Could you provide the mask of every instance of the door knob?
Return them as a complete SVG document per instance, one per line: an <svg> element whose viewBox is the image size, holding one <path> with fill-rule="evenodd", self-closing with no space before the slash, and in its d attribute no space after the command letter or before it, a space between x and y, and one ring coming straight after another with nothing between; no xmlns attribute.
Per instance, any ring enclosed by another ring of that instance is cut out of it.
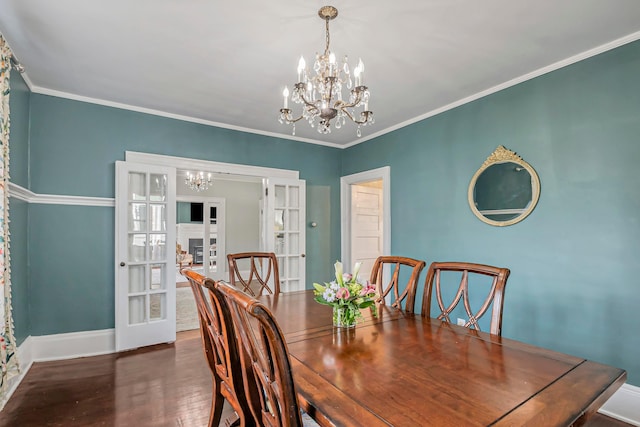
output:
<svg viewBox="0 0 640 427"><path fill-rule="evenodd" d="M125 262L120 262L120 266L123 267L126 265Z"/></svg>
<svg viewBox="0 0 640 427"><path fill-rule="evenodd" d="M301 257L304 258L305 256L305 254L301 254Z"/></svg>

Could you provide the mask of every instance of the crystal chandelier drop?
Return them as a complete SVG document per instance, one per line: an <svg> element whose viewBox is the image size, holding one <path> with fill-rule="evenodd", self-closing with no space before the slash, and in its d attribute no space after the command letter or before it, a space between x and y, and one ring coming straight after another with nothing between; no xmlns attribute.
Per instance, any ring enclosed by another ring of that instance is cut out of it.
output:
<svg viewBox="0 0 640 427"><path fill-rule="evenodd" d="M197 192L207 190L211 186L212 182L211 177L211 173L209 173L205 179L204 172L201 172L194 174L187 172L185 183L189 188Z"/></svg>
<svg viewBox="0 0 640 427"><path fill-rule="evenodd" d="M325 21L326 33L326 43L324 53L317 54L313 67L314 74L310 73L302 56L298 65L298 82L294 86L291 101L297 104L302 104L302 111L299 117L293 117L292 110L288 108L289 90L286 86L283 92L284 104L280 111L279 122L293 125L293 135L295 135L295 123L303 118L307 120L311 127L317 127L318 133L327 134L331 132L331 121L335 118L335 128L339 129L345 124L347 118L357 124L357 136L361 137L361 127L374 123L373 112L369 110L369 102L370 94L368 88L363 84L364 66L361 59L353 70L353 78L345 56L341 65L336 61L336 56L329 48L330 41L329 22L338 16L338 10L332 6L324 6L318 11L318 15ZM342 91L344 85L349 91L348 100L343 100ZM359 107L363 108L359 113L354 110Z"/></svg>

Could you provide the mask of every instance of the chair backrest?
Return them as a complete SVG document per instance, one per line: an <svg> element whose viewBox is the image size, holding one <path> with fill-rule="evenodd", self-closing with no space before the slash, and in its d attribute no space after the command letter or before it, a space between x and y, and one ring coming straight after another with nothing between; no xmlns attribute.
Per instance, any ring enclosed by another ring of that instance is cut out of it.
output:
<svg viewBox="0 0 640 427"><path fill-rule="evenodd" d="M224 400L228 401L241 419L246 417L242 414L251 413L244 389L244 385L238 349L232 322L226 304L222 305L215 297L212 291L215 285L214 281L192 270L185 269L181 272L188 280L191 286L199 315L201 335L206 358L213 376L213 399L209 421L209 425L217 427L220 423ZM244 425L254 425L250 421Z"/></svg>
<svg viewBox="0 0 640 427"><path fill-rule="evenodd" d="M460 262L435 262L430 265L425 282L425 287L423 296L422 315L426 317L433 317L431 313L432 299L434 292L440 313L436 319L451 323L450 315L462 300L465 313L467 317L464 326L470 328L480 330L478 321L487 311L492 304L490 324L490 334L501 335L502 316L505 286L510 273L510 269L479 264ZM470 278L476 275L491 279L490 289L480 308L474 311L471 306L469 286ZM454 295L447 304L443 297L443 289L442 272L461 272L459 282L455 279L453 286L457 282L457 289L453 289L448 293Z"/></svg>
<svg viewBox="0 0 640 427"><path fill-rule="evenodd" d="M380 256L376 260L372 269L371 274L370 282L376 284L377 292L379 296L377 302L384 303L388 294L393 290L393 299L392 306L413 313L415 304L415 295L418 281L420 274L426 263L423 261L406 257L394 256ZM402 290L401 288L400 277L402 271L403 274L411 274ZM384 273L385 269L389 270L390 276L390 280L386 285L384 282ZM402 306L406 297L406 303Z"/></svg>
<svg viewBox="0 0 640 427"><path fill-rule="evenodd" d="M216 295L228 303L241 355L245 384L245 388L256 424L272 427L285 426L297 427L303 425L297 396L295 389L287 347L282 332L268 308L258 301L240 290L224 282L216 282Z"/></svg>
<svg viewBox="0 0 640 427"><path fill-rule="evenodd" d="M243 253L228 254L227 257L229 268L229 281L232 285L237 287L253 296L259 296L266 292L270 294L276 294L280 293L280 283L278 265L277 259L275 254L271 252L247 252Z"/></svg>

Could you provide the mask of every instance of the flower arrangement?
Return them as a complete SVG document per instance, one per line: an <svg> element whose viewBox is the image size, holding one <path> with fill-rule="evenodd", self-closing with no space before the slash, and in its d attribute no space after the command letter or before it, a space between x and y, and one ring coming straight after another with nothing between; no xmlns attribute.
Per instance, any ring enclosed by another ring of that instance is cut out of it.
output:
<svg viewBox="0 0 640 427"><path fill-rule="evenodd" d="M315 299L318 303L333 306L333 324L340 327L351 327L355 326L357 319L362 317L360 310L371 306L375 304L376 292L376 287L368 281L364 282L359 281L358 274L361 266L360 262L356 263L352 274L344 273L342 264L339 260L334 264L335 272L335 280L323 285L314 282L314 291Z"/></svg>

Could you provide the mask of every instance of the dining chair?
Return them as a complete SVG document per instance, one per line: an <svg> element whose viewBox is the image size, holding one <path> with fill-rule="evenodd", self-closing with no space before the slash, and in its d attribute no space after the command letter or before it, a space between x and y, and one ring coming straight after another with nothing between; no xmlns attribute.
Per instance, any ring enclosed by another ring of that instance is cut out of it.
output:
<svg viewBox="0 0 640 427"><path fill-rule="evenodd" d="M433 317L431 313L433 296L435 292L439 313L436 318L448 323L452 323L451 316L464 316L468 319L462 319L463 325L468 328L480 330L478 322L485 314L491 305L490 334L501 336L502 318L505 286L510 273L509 269L480 264L461 262L433 262L428 269L423 296L422 311L422 317ZM464 315L461 309L456 309L461 302L464 309ZM481 305L477 310L472 309L472 305ZM478 300L482 304L475 304ZM446 280L442 277L446 275Z"/></svg>
<svg viewBox="0 0 640 427"><path fill-rule="evenodd" d="M260 296L265 292L272 294L280 294L280 283L278 266L278 262L275 254L271 252L245 252L243 253L228 254L227 257L229 268L229 281L232 285L237 287L253 296Z"/></svg>
<svg viewBox="0 0 640 427"><path fill-rule="evenodd" d="M319 425L307 414L301 412L290 363L288 349L281 330L272 314L266 306L254 298L229 284L219 280L214 291L214 297L228 304L228 311L232 320L244 374L243 379L253 417L258 425L270 427L282 426L293 427Z"/></svg>
<svg viewBox="0 0 640 427"><path fill-rule="evenodd" d="M185 269L180 272L187 278L193 291L200 322L200 328L204 351L212 375L213 383L212 403L209 419L209 427L219 427L225 398L235 411L235 415L226 421L225 425L255 426L254 418L248 416L250 409L244 388L237 344L230 319L226 311L226 305L221 305L212 294L215 282L211 279L189 269Z"/></svg>
<svg viewBox="0 0 640 427"><path fill-rule="evenodd" d="M405 311L410 313L414 312L416 288L420 274L426 263L423 261L401 256L380 256L376 260L372 269L371 274L370 282L376 284L378 296L377 302L384 304L387 296L393 289L393 300L391 306ZM410 275L403 289L401 289L401 280L405 275ZM389 271L390 277L390 281L385 285L385 272ZM406 297L406 302L403 308L402 305Z"/></svg>

